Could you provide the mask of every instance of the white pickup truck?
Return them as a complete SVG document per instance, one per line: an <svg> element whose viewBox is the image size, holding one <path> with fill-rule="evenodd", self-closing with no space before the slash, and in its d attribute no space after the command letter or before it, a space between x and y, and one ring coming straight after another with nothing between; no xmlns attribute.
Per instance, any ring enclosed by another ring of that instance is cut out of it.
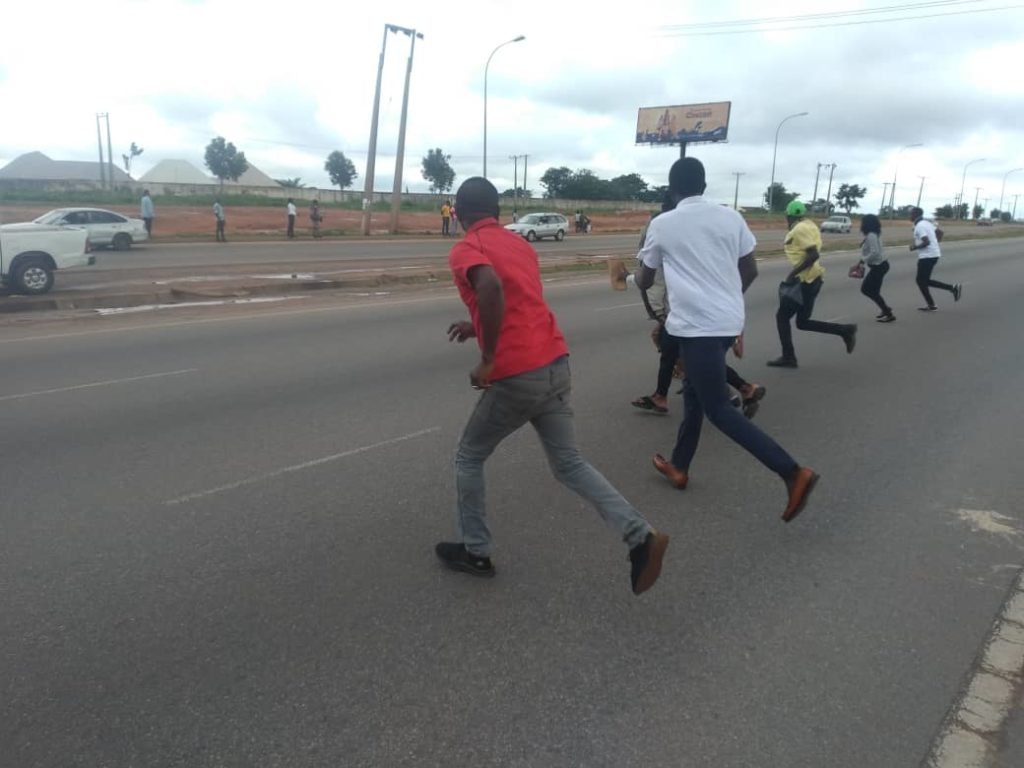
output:
<svg viewBox="0 0 1024 768"><path fill-rule="evenodd" d="M28 223L0 225L0 282L14 292L30 295L38 295L48 292L53 287L55 270L95 264L95 257L90 255L91 248L87 232L83 229L61 227Z"/></svg>

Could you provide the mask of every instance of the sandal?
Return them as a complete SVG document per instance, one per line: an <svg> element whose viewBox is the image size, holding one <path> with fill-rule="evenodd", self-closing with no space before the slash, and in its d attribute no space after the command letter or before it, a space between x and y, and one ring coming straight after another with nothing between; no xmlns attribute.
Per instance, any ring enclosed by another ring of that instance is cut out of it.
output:
<svg viewBox="0 0 1024 768"><path fill-rule="evenodd" d="M656 404L651 396L643 396L631 402L634 407L644 410L651 411L655 413L664 414L668 414L668 409Z"/></svg>

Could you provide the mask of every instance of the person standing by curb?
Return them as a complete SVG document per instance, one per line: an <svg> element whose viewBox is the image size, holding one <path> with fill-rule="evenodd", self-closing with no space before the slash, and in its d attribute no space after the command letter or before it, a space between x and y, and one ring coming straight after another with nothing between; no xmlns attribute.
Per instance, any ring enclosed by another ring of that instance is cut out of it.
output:
<svg viewBox="0 0 1024 768"><path fill-rule="evenodd" d="M290 240L295 238L295 225L297 213L297 208L292 198L289 198L287 202L287 236Z"/></svg>
<svg viewBox="0 0 1024 768"><path fill-rule="evenodd" d="M442 230L441 232L442 236L447 236L450 232L450 223L451 209L450 202L446 200L442 205L441 209L442 225Z"/></svg>
<svg viewBox="0 0 1024 768"><path fill-rule="evenodd" d="M226 222L224 209L218 197L213 206L213 210L216 221L216 242L226 242L225 229Z"/></svg>
<svg viewBox="0 0 1024 768"><path fill-rule="evenodd" d="M786 215L789 228L784 245L785 254L793 266L789 274L780 287L780 303L776 315L777 327L782 349L782 356L766 363L772 367L798 368L792 337L791 320L796 315L796 326L799 330L838 336L844 341L848 354L855 349L857 328L856 324L835 324L811 319L815 303L823 284L824 269L820 262L822 243L820 231L814 222L806 218L806 205L800 201L794 200L787 205Z"/></svg>
<svg viewBox="0 0 1024 768"><path fill-rule="evenodd" d="M754 252L757 242L740 213L705 200L706 179L704 166L695 157L677 159L669 173L669 190L679 201L675 209L652 220L639 258L642 263L635 278L638 289L649 289L659 268L664 270L670 308L666 326L669 334L678 339L685 372L684 414L670 461L658 453L653 458L655 469L680 491L688 485L690 464L696 452L705 415L724 434L751 453L785 482L788 498L781 518L788 523L802 511L819 479L816 472L800 464L729 402L726 383L726 354L743 331L745 319L744 293L758 275Z"/></svg>
<svg viewBox="0 0 1024 768"><path fill-rule="evenodd" d="M140 204L140 211L148 237L152 238L153 223L155 216L155 210L153 202L148 189L145 189Z"/></svg>
<svg viewBox="0 0 1024 768"><path fill-rule="evenodd" d="M877 322L888 323L894 323L896 319L891 308L884 300L881 295L881 288L884 278L889 271L890 265L884 254L881 239L881 222L878 216L873 214L867 214L862 218L860 230L863 235L861 264L867 266L869 271L861 286L861 293L876 303L881 312L876 318Z"/></svg>
<svg viewBox="0 0 1024 768"><path fill-rule="evenodd" d="M321 230L321 225L323 217L319 202L318 200L314 200L311 205L310 212L310 217L312 225L312 235L314 239L321 239L322 235Z"/></svg>
<svg viewBox="0 0 1024 768"><path fill-rule="evenodd" d="M496 574L491 559L491 534L485 519L484 462L504 439L530 422L540 438L553 474L561 483L592 504L629 546L631 587L637 596L652 587L659 577L669 537L654 530L633 506L582 456L576 442L567 344L544 297L537 253L523 238L508 231L499 222L499 197L493 184L480 176L466 180L457 191L456 202L465 236L450 250L449 265L460 296L472 320L452 323L448 329L449 342L476 338L482 357L469 376L471 385L482 392L460 440L455 459L459 540L438 542L434 553L448 568L488 578Z"/></svg>
<svg viewBox="0 0 1024 768"><path fill-rule="evenodd" d="M940 246L941 232L933 223L924 218L922 208L913 207L910 216L913 226L913 242L910 248L911 252L918 251L918 258L916 282L926 303L925 307L919 307L920 311L936 311L937 307L929 289L932 287L951 292L956 303L960 300L962 293L962 284L952 285L931 279L931 275L941 256Z"/></svg>

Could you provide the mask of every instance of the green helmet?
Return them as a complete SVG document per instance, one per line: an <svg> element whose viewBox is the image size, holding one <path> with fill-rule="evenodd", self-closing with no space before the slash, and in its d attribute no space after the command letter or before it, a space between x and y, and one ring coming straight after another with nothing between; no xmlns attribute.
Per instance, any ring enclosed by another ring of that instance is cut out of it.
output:
<svg viewBox="0 0 1024 768"><path fill-rule="evenodd" d="M786 206L786 216L794 218L798 217L802 217L806 215L806 206L803 202L794 199Z"/></svg>

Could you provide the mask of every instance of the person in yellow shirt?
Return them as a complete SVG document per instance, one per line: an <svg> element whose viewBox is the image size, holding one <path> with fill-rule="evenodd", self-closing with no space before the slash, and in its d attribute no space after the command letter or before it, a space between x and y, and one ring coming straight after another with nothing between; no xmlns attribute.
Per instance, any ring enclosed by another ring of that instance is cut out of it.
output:
<svg viewBox="0 0 1024 768"><path fill-rule="evenodd" d="M444 236L449 235L450 231L451 207L449 201L447 201L441 206L442 224L442 235Z"/></svg>
<svg viewBox="0 0 1024 768"><path fill-rule="evenodd" d="M786 213L789 230L785 239L784 250L793 267L779 288L780 303L776 316L777 326L782 348L782 356L766 363L773 367L798 368L797 360L793 344L790 320L796 316L796 327L800 330L835 335L843 339L848 353L852 353L856 343L857 326L853 324L836 324L811 319L815 302L823 284L824 268L820 262L822 239L817 224L806 218L806 206L802 201L794 200L787 205Z"/></svg>

